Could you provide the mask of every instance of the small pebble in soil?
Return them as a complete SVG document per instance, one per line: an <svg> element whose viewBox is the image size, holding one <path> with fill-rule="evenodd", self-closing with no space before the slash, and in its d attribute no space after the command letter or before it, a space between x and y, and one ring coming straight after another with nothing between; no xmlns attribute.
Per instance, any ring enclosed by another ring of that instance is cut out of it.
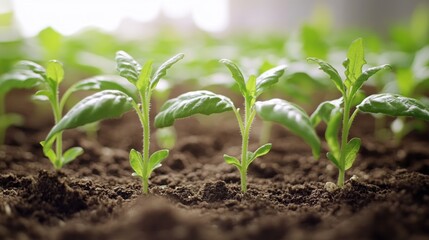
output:
<svg viewBox="0 0 429 240"><path fill-rule="evenodd" d="M331 182L326 182L324 188L327 191L331 193L337 190L338 188L338 187L335 183Z"/></svg>
<svg viewBox="0 0 429 240"><path fill-rule="evenodd" d="M353 175L350 179L350 180L355 181L359 181L359 177L357 175Z"/></svg>

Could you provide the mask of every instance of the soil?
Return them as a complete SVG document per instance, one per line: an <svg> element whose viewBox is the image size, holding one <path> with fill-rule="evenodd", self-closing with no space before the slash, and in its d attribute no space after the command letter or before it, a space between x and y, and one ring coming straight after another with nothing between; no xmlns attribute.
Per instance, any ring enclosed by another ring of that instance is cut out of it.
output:
<svg viewBox="0 0 429 240"><path fill-rule="evenodd" d="M164 165L155 171L151 179L150 196L142 196L139 179L131 177L132 172L128 162L128 151L141 145L141 130L135 116L131 113L118 120L104 121L101 125L97 140L91 140L81 132L73 130L67 131L64 137L66 146L81 146L86 150L83 156L56 172L42 153L38 143L47 134L49 121L45 127L15 127L9 129L5 145L0 150L0 239L88 240L103 239L151 240L164 239L220 239L224 240L259 239L429 239L429 153L427 132L410 134L397 146L390 142L377 142L373 136L372 118L365 116L358 117L351 135L363 138L363 144L359 156L353 168L347 172L347 181L344 188L329 193L325 188L325 182L336 182L337 171L325 157L317 161L313 160L310 149L298 138L279 126L274 126L272 137L273 148L271 153L253 162L248 173L249 186L246 194L239 192L239 171L223 162L223 153L239 156L241 139L235 121L228 114L177 121L176 126L178 141ZM250 148L255 150L260 126L258 121L253 128ZM153 150L159 148L153 144Z"/></svg>

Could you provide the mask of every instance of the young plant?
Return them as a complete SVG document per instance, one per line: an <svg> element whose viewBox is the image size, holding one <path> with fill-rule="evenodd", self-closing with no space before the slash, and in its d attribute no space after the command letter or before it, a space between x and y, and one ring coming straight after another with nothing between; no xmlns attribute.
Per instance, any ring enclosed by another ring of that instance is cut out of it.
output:
<svg viewBox="0 0 429 240"><path fill-rule="evenodd" d="M57 135L64 130L78 127L104 119L118 117L124 113L133 109L136 111L143 129L143 146L142 153L133 149L130 152L130 165L135 172L133 175L140 177L142 181L142 190L144 194L148 193L149 178L153 170L161 166L161 162L168 156L169 152L166 148L149 155L150 145L150 113L151 96L161 78L165 76L169 68L184 57L184 54L179 54L170 59L160 66L154 74L152 74L152 60L148 61L142 66L128 54L120 50L116 55L117 68L119 75L127 79L133 86L137 93L137 96L123 89L123 87L111 87L115 90L103 90L85 98L75 105L52 129L48 135L47 141L51 141Z"/></svg>
<svg viewBox="0 0 429 240"><path fill-rule="evenodd" d="M340 188L344 185L345 171L351 168L359 151L361 144L361 139L357 138L353 138L349 140L349 132L355 118L359 111L363 112L384 114L394 116L409 116L429 120L429 109L415 99L408 98L397 95L387 94L380 94L372 95L362 100L359 97L359 92L364 83L374 74L383 69L389 69L390 65L383 65L367 69L362 72L362 68L365 63L363 41L362 39L356 39L351 45L348 51L347 58L343 64L345 68L345 80L342 79L336 69L322 60L315 58L310 58L307 60L318 63L321 70L328 74L333 83L343 96L338 99L321 103L312 115L311 120L314 126L318 125L322 120L327 123L327 128L325 132L325 137L330 151L327 153L327 157L339 170L339 174L337 184ZM341 127L341 136L340 140L337 138Z"/></svg>
<svg viewBox="0 0 429 240"><path fill-rule="evenodd" d="M239 110L228 97L203 90L190 92L181 95L176 98L168 100L162 107L161 110L155 118L155 126L158 128L172 126L176 119L185 118L197 114L202 114L207 115L229 111L233 111L237 119L242 139L241 160L225 154L224 159L226 163L233 165L240 171L241 187L242 192L247 192L247 170L249 166L256 158L267 154L270 150L272 145L268 143L260 147L254 152L248 151L249 136L251 127L256 114L255 102L258 96L271 86L276 83L283 73L286 66L279 66L266 71L258 77L251 75L246 82L241 71L232 61L225 59L220 60L230 71L234 80L237 84L240 92L244 99L244 117L241 116Z"/></svg>
<svg viewBox="0 0 429 240"><path fill-rule="evenodd" d="M31 69L39 67L37 65L33 65L33 63L25 61L20 61L22 62L17 63L14 69L10 72L0 77L0 146L4 144L5 138L5 133L7 128L12 125L18 125L22 124L23 120L21 116L17 114L10 113L6 113L5 108L5 98L7 93L14 89L21 89L32 88L36 86L43 80L43 76L40 74L32 71Z"/></svg>

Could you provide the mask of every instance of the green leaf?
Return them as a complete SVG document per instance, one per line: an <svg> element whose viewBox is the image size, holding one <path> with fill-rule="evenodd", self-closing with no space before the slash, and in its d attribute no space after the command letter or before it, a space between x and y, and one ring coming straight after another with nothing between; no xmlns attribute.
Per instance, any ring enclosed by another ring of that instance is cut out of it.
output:
<svg viewBox="0 0 429 240"><path fill-rule="evenodd" d="M38 64L31 61L23 60L21 61L20 61L15 65L15 69L22 70L29 70L35 73L40 75L43 78L47 77L46 76L46 72L45 68L44 68Z"/></svg>
<svg viewBox="0 0 429 240"><path fill-rule="evenodd" d="M97 76L82 80L71 86L67 92L70 92L70 94L77 91L88 91L97 90L95 91L104 90L117 90L122 92L132 98L136 101L138 99L138 95L135 87L122 77L117 76L101 75L102 76Z"/></svg>
<svg viewBox="0 0 429 240"><path fill-rule="evenodd" d="M152 68L153 62L152 60L147 60L149 61L146 61L140 73L139 77L137 81L136 86L140 91L142 91L146 90L149 85L152 72Z"/></svg>
<svg viewBox="0 0 429 240"><path fill-rule="evenodd" d="M331 152L327 152L326 157L327 155L328 160L329 160L339 169L341 169L341 167L337 159Z"/></svg>
<svg viewBox="0 0 429 240"><path fill-rule="evenodd" d="M49 141L41 141L40 144L41 144L44 155L47 157L54 166L57 166L57 161L55 152L52 149L52 144L54 143L55 139L56 138L53 138Z"/></svg>
<svg viewBox="0 0 429 240"><path fill-rule="evenodd" d="M169 154L169 150L165 149L163 149L158 151L157 151L152 154L149 159L149 167L147 177L149 177L154 169L155 169L161 166L161 162L167 158Z"/></svg>
<svg viewBox="0 0 429 240"><path fill-rule="evenodd" d="M279 79L283 74L286 68L286 65L282 65L268 70L261 74L256 80L256 93L255 97L259 96L261 94L265 91L270 87L279 81Z"/></svg>
<svg viewBox="0 0 429 240"><path fill-rule="evenodd" d="M118 51L116 54L117 71L119 72L119 75L125 78L132 83L135 84L139 78L139 75L142 68L140 64L136 61L127 53L123 51Z"/></svg>
<svg viewBox="0 0 429 240"><path fill-rule="evenodd" d="M239 88L240 92L243 96L246 96L247 94L245 79L244 78L242 72L236 64L235 64L231 61L227 59L221 59L219 62L224 64L229 70L231 73L233 78L236 82Z"/></svg>
<svg viewBox="0 0 429 240"><path fill-rule="evenodd" d="M240 161L236 158L232 156L225 154L223 155L225 156L223 156L226 163L232 165L236 166L239 170L240 172L241 170L241 168Z"/></svg>
<svg viewBox="0 0 429 240"><path fill-rule="evenodd" d="M256 76L252 75L251 75L248 80L246 84L246 90L251 97L255 98L256 96Z"/></svg>
<svg viewBox="0 0 429 240"><path fill-rule="evenodd" d="M136 149L131 149L129 156L130 165L134 171L138 176L143 177L143 159L141 153L135 150Z"/></svg>
<svg viewBox="0 0 429 240"><path fill-rule="evenodd" d="M344 170L347 170L351 168L356 158L357 154L359 151L361 144L361 140L358 138L353 138L347 143L344 150L346 155L345 156L345 163Z"/></svg>
<svg viewBox="0 0 429 240"><path fill-rule="evenodd" d="M327 128L325 132L325 138L333 156L338 160L340 157L340 145L338 137L342 119L342 113L339 111L334 111L327 124Z"/></svg>
<svg viewBox="0 0 429 240"><path fill-rule="evenodd" d="M368 97L361 102L357 107L360 111L370 113L379 113L397 117L402 116L414 117L422 120L429 121L429 107L417 100L412 98L409 98L394 94L385 93L383 94L375 94Z"/></svg>
<svg viewBox="0 0 429 240"><path fill-rule="evenodd" d="M100 92L99 92L85 98L75 105L50 131L47 137L48 140L58 133L64 130L79 127L89 123L95 122L103 119L119 117L124 113L132 109L132 99L120 91L114 90L105 90Z"/></svg>
<svg viewBox="0 0 429 240"><path fill-rule="evenodd" d="M158 128L167 127L173 125L174 121L177 119L189 117L196 114L202 114L207 115L229 111L233 110L233 105L232 101L228 98L224 96L213 93L209 91L193 91L181 95L176 98L170 99L162 106L161 110L155 118L155 126Z"/></svg>
<svg viewBox="0 0 429 240"><path fill-rule="evenodd" d="M328 123L332 115L333 110L334 111L339 111L341 108L341 104L343 103L343 99L341 96L341 98L329 101L322 102L316 109L312 114L310 118L312 124L315 128L322 120L326 123Z"/></svg>
<svg viewBox="0 0 429 240"><path fill-rule="evenodd" d="M287 128L292 132L302 138L303 138L306 143L310 145L312 149L313 155L317 160L320 154L320 147L321 143L313 127L307 114L300 108L294 104L284 100L278 99L272 99L267 101L259 101L255 104L257 113L263 120L268 121L276 122L281 124Z"/></svg>
<svg viewBox="0 0 429 240"><path fill-rule="evenodd" d="M55 60L50 60L47 65L46 72L46 73L48 80L52 80L54 82L58 84L61 83L64 78L64 72L62 64L59 61Z"/></svg>
<svg viewBox="0 0 429 240"><path fill-rule="evenodd" d="M391 66L387 64L379 66L371 68L370 68L365 71L358 77L353 86L352 92L351 92L350 96L354 96L357 91L362 87L363 83L367 81L371 76L375 74L379 71L385 69L391 69Z"/></svg>
<svg viewBox="0 0 429 240"><path fill-rule="evenodd" d="M33 100L42 101L48 101L48 100L52 102L55 101L52 92L48 90L40 90L36 92L32 97Z"/></svg>
<svg viewBox="0 0 429 240"><path fill-rule="evenodd" d="M62 161L61 160L62 164L63 165L67 164L76 159L76 158L84 153L84 150L80 147L74 147L69 149L64 153Z"/></svg>
<svg viewBox="0 0 429 240"><path fill-rule="evenodd" d="M41 46L43 47L45 52L46 52L45 57L45 59L49 59L56 58L58 57L61 49L61 45L63 37L60 33L56 31L51 27L48 27L39 32L38 36L37 36Z"/></svg>
<svg viewBox="0 0 429 240"><path fill-rule="evenodd" d="M246 168L247 167L257 158L265 155L268 154L272 147L272 145L271 143L267 143L258 148L254 153L250 152L250 155L248 152L248 159L246 163L247 164Z"/></svg>
<svg viewBox="0 0 429 240"><path fill-rule="evenodd" d="M35 73L34 72L30 70L16 69L9 73L0 76L0 95L6 94L8 92L13 89L33 88L34 87L38 85L39 83L44 82L44 78L39 74Z"/></svg>
<svg viewBox="0 0 429 240"><path fill-rule="evenodd" d="M330 78L333 82L339 91L344 94L344 89L345 87L341 78L339 74L335 68L328 63L322 60L315 58L307 58L308 61L317 63L318 64L319 64L321 70L325 72Z"/></svg>
<svg viewBox="0 0 429 240"><path fill-rule="evenodd" d="M362 68L366 63L364 56L364 50L362 37L352 42L349 48L347 55L347 59L344 63L344 67L346 68L345 74L346 78L345 84L347 88L349 88L354 85L357 79L358 79L362 72Z"/></svg>
<svg viewBox="0 0 429 240"><path fill-rule="evenodd" d="M173 66L173 65L185 57L183 53L180 53L171 58L165 62L158 68L153 77L150 84L151 88L151 89L155 89L160 79L164 77L166 74L168 69Z"/></svg>

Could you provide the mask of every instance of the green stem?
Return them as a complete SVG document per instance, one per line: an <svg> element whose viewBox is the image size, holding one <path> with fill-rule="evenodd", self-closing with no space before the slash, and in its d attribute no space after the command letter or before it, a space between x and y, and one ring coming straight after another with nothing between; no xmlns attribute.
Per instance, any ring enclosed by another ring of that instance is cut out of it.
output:
<svg viewBox="0 0 429 240"><path fill-rule="evenodd" d="M244 194L247 190L247 168L248 152L248 148L250 129L255 115L254 111L249 114L249 111L253 111L251 108L250 100L246 99L245 102L245 111L244 124L242 125L244 130L242 133L242 143L241 164L241 169L240 173L241 181L241 190Z"/></svg>
<svg viewBox="0 0 429 240"><path fill-rule="evenodd" d="M344 170L340 169L339 168L339 172L337 185L341 187L344 186L345 172Z"/></svg>
<svg viewBox="0 0 429 240"><path fill-rule="evenodd" d="M149 117L150 109L150 94L144 94L141 98L143 103L141 107L142 114L143 120L142 118L143 128L143 150L142 148L143 156L143 176L142 180L143 194L147 194L148 192L149 176L148 177L149 168L148 170L149 165L149 161L150 141L150 115Z"/></svg>
<svg viewBox="0 0 429 240"><path fill-rule="evenodd" d="M58 85L56 85L54 92L55 97L53 102L51 102L52 107L53 111L55 124L57 124L60 120L62 116L62 110L60 102L59 91ZM57 170L61 169L62 165L62 132L60 132L56 137L55 141L56 143L56 161L54 165Z"/></svg>
<svg viewBox="0 0 429 240"><path fill-rule="evenodd" d="M345 161L346 155L345 148L347 144L350 127L349 121L350 117L350 108L351 108L349 99L346 97L347 95L344 98L344 109L343 114L342 131L340 157L340 166L338 179L338 183L337 183L339 187L343 187L344 185L345 165ZM355 113L354 116L356 115Z"/></svg>

